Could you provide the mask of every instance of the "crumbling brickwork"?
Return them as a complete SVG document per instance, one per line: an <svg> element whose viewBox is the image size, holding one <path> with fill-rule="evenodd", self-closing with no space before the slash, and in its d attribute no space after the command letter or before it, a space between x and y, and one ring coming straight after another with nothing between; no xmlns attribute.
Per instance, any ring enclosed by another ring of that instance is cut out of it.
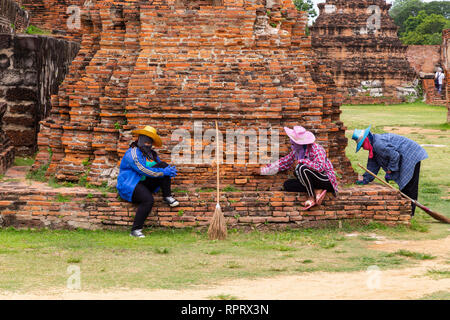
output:
<svg viewBox="0 0 450 320"><path fill-rule="evenodd" d="M15 152L10 140L3 130L3 117L7 109L6 103L0 103L0 175L4 174L7 169L11 166L14 160Z"/></svg>
<svg viewBox="0 0 450 320"><path fill-rule="evenodd" d="M447 30L443 30L443 35L442 54L443 68L445 72L445 76L446 88L445 86L446 94L446 103L448 110L447 119L447 123L450 123L450 68L450 29L445 29Z"/></svg>
<svg viewBox="0 0 450 320"><path fill-rule="evenodd" d="M28 27L29 21L29 17L28 12L21 7L15 0L0 0L0 33L9 33L20 32L24 30Z"/></svg>
<svg viewBox="0 0 450 320"><path fill-rule="evenodd" d="M385 187L378 185L348 188L336 199L327 197L325 206L316 207L309 211L299 210L306 199L305 194L288 193L277 191L237 192L228 192L221 196L221 206L229 228L248 226L253 227L281 228L292 227L318 227L326 225L337 225L338 220L376 221L388 225L409 224L410 220L411 202ZM11 184L0 182L0 226L29 227L60 229L72 229L76 228L93 229L119 227L130 227L133 223L136 206L118 200L116 193L103 193L82 188L67 188L53 189L42 184L30 186L25 183L21 185L14 185L15 192L11 193ZM155 206L146 221L146 225L160 227L207 227L216 206L215 193L201 193L177 194L177 198L180 203L180 207L172 208L162 203L160 195L155 197ZM57 201L61 197L66 198L66 202Z"/></svg>
<svg viewBox="0 0 450 320"><path fill-rule="evenodd" d="M4 103L8 107L3 120L3 129L11 140L16 150L16 154L31 155L37 151L37 135L39 127L39 121L48 116L51 108L50 97L58 92L58 86L63 80L70 64L80 46L76 43L44 36L20 34L0 34L0 103Z"/></svg>
<svg viewBox="0 0 450 320"><path fill-rule="evenodd" d="M397 103L414 98L417 94L414 88L417 83L415 70L410 66L406 57L407 46L403 46L397 36L397 27L389 16L388 11L391 5L384 0L329 0L319 4L320 14L311 28L312 46L319 60L327 65L332 74L337 86L344 96L344 103Z"/></svg>
<svg viewBox="0 0 450 320"><path fill-rule="evenodd" d="M29 12L30 18L30 24L38 27L46 31L51 31L53 37L62 38L72 41L80 42L81 38L81 21L78 14L85 4L89 6L89 1L83 0L20 0L21 5Z"/></svg>
<svg viewBox="0 0 450 320"><path fill-rule="evenodd" d="M319 142L325 147L337 171L345 181L356 177L344 153L347 141L344 136L345 129L339 119L339 101L333 98L333 87L322 84L323 75L310 76L315 72L310 41L305 34L306 16L296 10L291 1L275 2L271 4L256 0L242 2L224 1L224 6L217 7L212 4L191 10L174 10L186 4L170 1L147 2L129 1L95 1L83 13L83 36L80 50L57 96L53 96L51 116L42 122L36 168L46 163L51 155L51 162L48 173L65 180L77 180L87 174L88 181L95 184L114 180L120 160L132 140L131 130L146 125L153 125L163 138L164 146L160 152L162 160L171 161L170 152L179 142L170 140L175 129L185 129L194 137L194 121L202 121L202 132L214 127L214 120L218 120L220 131L225 134L227 129L275 129L282 133L280 155L288 153L289 145L283 130L284 126L302 125L316 133ZM278 190L286 174L268 177L255 175L254 171L261 164L250 164L247 150L244 164L222 164L222 183L243 190ZM174 182L177 188L191 190L215 187L215 172L210 163L195 163L189 161L179 165L179 175ZM206 146L201 144L192 147L192 155L199 148L204 150ZM225 154L236 155L236 150L224 149Z"/></svg>

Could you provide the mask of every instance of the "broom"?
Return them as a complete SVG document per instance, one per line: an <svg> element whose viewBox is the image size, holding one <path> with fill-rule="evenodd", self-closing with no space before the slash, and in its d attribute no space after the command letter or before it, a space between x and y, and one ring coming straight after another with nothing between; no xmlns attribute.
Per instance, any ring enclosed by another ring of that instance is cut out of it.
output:
<svg viewBox="0 0 450 320"><path fill-rule="evenodd" d="M432 217L437 220L444 223L450 224L450 219L440 214L433 211L427 207L421 204L416 200L414 200L402 192L391 185L387 183L381 179L369 170L358 163L359 168L360 167L387 186L397 191L404 197L408 199L415 204L416 204L416 206L420 208Z"/></svg>
<svg viewBox="0 0 450 320"><path fill-rule="evenodd" d="M217 120L216 123L216 153L217 175L217 201L216 208L209 227L208 231L208 235L210 240L222 240L226 239L227 235L227 230L225 218L222 212L219 201L220 197L219 178L219 134Z"/></svg>

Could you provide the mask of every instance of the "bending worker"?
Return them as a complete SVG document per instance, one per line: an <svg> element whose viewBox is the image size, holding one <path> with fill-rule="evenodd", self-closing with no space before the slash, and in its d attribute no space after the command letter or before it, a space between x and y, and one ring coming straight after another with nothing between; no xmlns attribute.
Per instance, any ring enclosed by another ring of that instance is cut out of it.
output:
<svg viewBox="0 0 450 320"><path fill-rule="evenodd" d="M371 125L368 129L362 130L355 129L352 138L357 143L356 152L360 150L361 147L369 152L368 158L367 169L377 175L381 166L386 173L385 178L386 181L392 180L396 182L402 192L414 200L418 200L418 190L420 170L420 162L428 157L427 152L417 143L405 137L395 134L390 133L382 134L372 134L370 131ZM363 180L357 181L359 185L367 184L375 179L373 176L366 172L363 176ZM413 202L411 215L413 216L415 212L415 205Z"/></svg>

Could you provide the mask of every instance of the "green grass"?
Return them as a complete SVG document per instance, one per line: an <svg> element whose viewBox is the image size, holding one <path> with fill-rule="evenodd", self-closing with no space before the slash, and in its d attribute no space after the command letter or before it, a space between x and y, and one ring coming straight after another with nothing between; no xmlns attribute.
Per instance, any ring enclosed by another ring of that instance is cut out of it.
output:
<svg viewBox="0 0 450 320"><path fill-rule="evenodd" d="M377 265L382 269L407 267L417 263L414 259L396 256L390 256L385 252L367 249L367 242L356 238L343 240L345 233L350 231L367 232L367 226L349 225L345 222L342 228L305 229L267 232L245 232L237 230L229 233L227 241L210 241L206 232L192 229L155 229L143 239L130 238L129 231L49 230L17 230L13 228L0 229L0 264L2 268L0 275L0 291L15 291L24 292L37 289L41 290L64 288L67 280L67 268L69 264L77 264L81 267L83 290L111 289L121 287L149 289L160 288L178 289L200 284L213 284L226 279L268 277L281 274L285 275L316 271L336 272L351 271L365 271L369 265ZM394 234L406 232L393 229L389 231ZM408 230L412 237L419 232ZM340 250L339 255L333 250Z"/></svg>
<svg viewBox="0 0 450 320"><path fill-rule="evenodd" d="M449 270L429 269L425 275L434 279L437 279L450 278L450 270Z"/></svg>
<svg viewBox="0 0 450 320"><path fill-rule="evenodd" d="M14 166L31 166L33 165L35 160L34 157L15 157L14 162Z"/></svg>
<svg viewBox="0 0 450 320"><path fill-rule="evenodd" d="M409 257L418 260L428 260L435 259L436 257L429 254L414 252L402 249L397 251L393 254L396 255L400 256Z"/></svg>
<svg viewBox="0 0 450 320"><path fill-rule="evenodd" d="M424 296L419 300L450 300L450 292L448 291L438 291Z"/></svg>
<svg viewBox="0 0 450 320"><path fill-rule="evenodd" d="M219 294L221 295L213 296L208 297L208 299L213 300L235 300L239 299L235 296L234 296L227 294Z"/></svg>

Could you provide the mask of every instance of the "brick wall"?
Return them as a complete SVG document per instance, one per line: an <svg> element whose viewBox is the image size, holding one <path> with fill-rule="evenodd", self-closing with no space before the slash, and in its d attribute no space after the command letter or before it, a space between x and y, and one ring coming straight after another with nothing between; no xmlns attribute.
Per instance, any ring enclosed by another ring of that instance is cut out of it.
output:
<svg viewBox="0 0 450 320"><path fill-rule="evenodd" d="M406 101L412 95L417 95L414 89L416 76L414 69L410 66L406 57L407 46L403 46L397 36L397 27L389 16L388 12L391 5L382 0L361 0L355 1L331 0L319 4L320 14L311 28L312 46L319 60L326 64L330 70L339 89L344 95L345 103L357 104L364 103L395 103Z"/></svg>
<svg viewBox="0 0 450 320"><path fill-rule="evenodd" d="M306 199L304 195L277 191L241 192L229 192L222 194L220 203L229 228L246 226L275 228L294 227L315 227L337 222L339 220L356 220L377 221L388 225L409 224L411 206L409 201L394 193L388 188L378 185L373 185L345 189L337 199L327 196L322 206L308 211L301 211L300 208ZM0 226L63 228L71 229L76 228L94 229L103 228L128 227L132 225L136 209L134 205L118 201L116 193L105 193L79 188L68 188L54 189L38 184L31 186L26 184L14 185L14 194L10 190L13 185L0 182ZM216 207L215 192L194 192L186 194L177 194L177 199L180 203L179 207L171 208L163 203L159 196L155 196L155 206L145 224L160 227L207 227Z"/></svg>
<svg viewBox="0 0 450 320"><path fill-rule="evenodd" d="M41 123L36 168L46 163L49 157L48 148L52 149L52 157L48 173L65 180L76 180L87 173L90 183L115 182L114 172L132 140L131 130L144 125L153 125L163 138L164 146L160 151L162 160L171 161L170 152L179 142L170 140L174 129L185 129L194 137L194 121L202 121L202 132L214 128L214 120L218 120L220 131L225 134L227 129L240 128L244 130L275 129L281 133L281 156L290 150L282 127L300 124L313 131L328 153L343 181L353 180L356 176L345 156L345 129L339 119L341 101L333 99L333 91L320 84L321 76L312 77L314 70L310 40L305 34L306 16L298 12L289 0L266 5L261 1L225 2L223 7L208 6L189 11L172 9L173 2L151 3L117 1L112 11L111 2L99 1L85 12L90 19L84 25L81 48L57 96L53 96L51 117ZM222 184L237 187L244 191L265 190L277 190L287 174L268 177L253 174L260 164L250 164L247 149L244 164L223 164L222 169ZM188 190L215 187L215 172L210 162L200 164L189 161L178 166L180 172L176 187ZM237 155L237 147L233 150L225 149L225 154ZM200 143L196 148L204 149L209 145ZM90 160L90 168L86 168L86 160Z"/></svg>
<svg viewBox="0 0 450 320"><path fill-rule="evenodd" d="M49 37L41 36L0 34L0 103L7 104L7 111L3 118L3 128L15 147L17 154L34 154L37 150L37 135L40 121L48 115L51 107L50 102L51 95L58 92L58 87L64 78L70 63L78 51L78 44Z"/></svg>
<svg viewBox="0 0 450 320"><path fill-rule="evenodd" d="M9 33L20 32L28 27L29 20L29 16L26 10L22 9L20 5L16 1L12 0L0 0L0 33Z"/></svg>
<svg viewBox="0 0 450 320"><path fill-rule="evenodd" d="M82 17L80 14L79 24L80 28L76 23L78 18L78 12L82 13L86 0L20 0L21 4L29 13L30 17L30 24L48 31L52 31L52 36L69 40L79 42L81 38L81 31ZM75 11L72 6L77 6L81 11Z"/></svg>
<svg viewBox="0 0 450 320"><path fill-rule="evenodd" d="M441 65L441 45L409 45L406 52L406 56L411 66L413 67L417 74L422 73L436 73L436 67Z"/></svg>
<svg viewBox="0 0 450 320"><path fill-rule="evenodd" d="M7 169L11 166L14 160L15 152L10 140L6 134L3 130L3 117L7 109L6 103L0 103L0 175L4 174Z"/></svg>
<svg viewBox="0 0 450 320"><path fill-rule="evenodd" d="M445 79L446 85L446 102L448 110L447 118L447 122L450 123L450 29L445 29L447 30L443 30L443 35L442 56L443 66L445 71L446 81Z"/></svg>

